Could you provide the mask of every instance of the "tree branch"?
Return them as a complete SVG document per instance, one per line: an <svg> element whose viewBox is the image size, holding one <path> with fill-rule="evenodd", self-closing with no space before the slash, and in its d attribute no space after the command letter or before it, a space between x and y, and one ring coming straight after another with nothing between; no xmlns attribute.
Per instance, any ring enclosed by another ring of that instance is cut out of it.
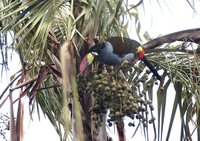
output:
<svg viewBox="0 0 200 141"><path fill-rule="evenodd" d="M38 76L37 76L33 78L24 82L23 82L12 88L9 89L12 91L16 89L18 89L27 85L37 80Z"/></svg>
<svg viewBox="0 0 200 141"><path fill-rule="evenodd" d="M146 50L154 49L155 48L165 43L171 43L177 41L182 41L193 42L198 44L200 41L200 28L194 28L196 29L191 29L180 31L173 33L162 36L154 39L142 45L142 47Z"/></svg>
<svg viewBox="0 0 200 141"><path fill-rule="evenodd" d="M186 53L186 52L190 54L194 54L196 52L198 54L200 53L195 50L191 50L179 49L173 49L159 48L154 48L156 49L151 49L151 51L147 50L149 51L145 51L146 53L153 52L158 52L156 53L165 52L181 52Z"/></svg>

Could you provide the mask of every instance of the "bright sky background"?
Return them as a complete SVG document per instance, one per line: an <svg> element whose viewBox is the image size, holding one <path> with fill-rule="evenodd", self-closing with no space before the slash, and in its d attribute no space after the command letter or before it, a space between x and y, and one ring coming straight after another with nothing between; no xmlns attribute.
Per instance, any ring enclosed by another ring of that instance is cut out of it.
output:
<svg viewBox="0 0 200 141"><path fill-rule="evenodd" d="M142 31L148 31L152 38L156 38L156 37L177 31L193 28L198 28L200 24L200 11L193 12L193 11L189 6L186 0L161 0L159 6L158 1L154 0L148 0L151 2L145 1L145 9L141 6L139 9L139 13L141 21L142 26ZM39 123L37 116L34 115L34 122L30 122L28 114L28 109L26 109L25 122L25 141L41 141L45 140L52 141L58 141L59 139L53 127L48 120L42 118ZM9 68L10 70L6 76L5 73L0 83L0 93L4 89L6 85L9 81L9 77L17 71L19 67L19 63L16 62L17 58L15 54L10 62ZM173 130L174 136L170 139L175 139L178 132L180 128L176 126ZM126 139L133 140L129 138L132 136L131 128L127 128L128 134ZM8 104L1 109L1 113L3 111L8 112ZM131 28L129 32L131 38L135 38L135 33L131 33ZM200 2L197 0L196 4L195 2L196 7L200 7ZM140 132L137 137L141 141L145 140L140 138ZM172 90L169 92L171 96L175 92ZM172 104L168 104L169 108L172 107ZM134 21L132 27L134 31ZM170 98L172 97L167 97Z"/></svg>

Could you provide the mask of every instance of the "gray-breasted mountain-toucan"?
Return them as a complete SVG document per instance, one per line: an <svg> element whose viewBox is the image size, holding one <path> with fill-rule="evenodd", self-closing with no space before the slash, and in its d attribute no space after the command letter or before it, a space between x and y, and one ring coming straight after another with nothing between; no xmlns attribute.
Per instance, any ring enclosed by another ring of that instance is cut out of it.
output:
<svg viewBox="0 0 200 141"><path fill-rule="evenodd" d="M136 59L142 60L145 64L153 73L157 78L157 79L161 81L161 77L158 73L157 71L147 59L145 55L144 49L142 48L140 43L134 40L128 38L122 37L111 37L106 40L107 41L95 45L89 49L89 53L85 56L81 62L80 67L80 74L83 74L85 70L94 60L108 65L117 66L121 64L126 60L130 61Z"/></svg>

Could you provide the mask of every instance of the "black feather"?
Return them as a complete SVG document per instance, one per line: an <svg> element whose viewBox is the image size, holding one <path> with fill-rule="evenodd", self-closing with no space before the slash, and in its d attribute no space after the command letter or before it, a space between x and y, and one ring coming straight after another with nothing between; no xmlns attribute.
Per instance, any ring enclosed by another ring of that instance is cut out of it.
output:
<svg viewBox="0 0 200 141"><path fill-rule="evenodd" d="M142 60L145 64L151 71L156 77L158 80L162 81L162 79L160 75L159 75L157 71L149 61L145 56L144 56Z"/></svg>

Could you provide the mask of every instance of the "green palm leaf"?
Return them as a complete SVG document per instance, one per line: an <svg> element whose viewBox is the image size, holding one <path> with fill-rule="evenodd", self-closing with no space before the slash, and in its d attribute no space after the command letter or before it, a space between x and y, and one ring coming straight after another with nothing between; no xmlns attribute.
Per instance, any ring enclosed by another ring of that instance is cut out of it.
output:
<svg viewBox="0 0 200 141"><path fill-rule="evenodd" d="M142 28L136 11L132 12L131 9L135 8L134 4L130 9L124 0L116 0L112 1L108 0L99 1L87 0L74 1L56 0L43 0L23 1L15 0L13 1L5 0L0 1L0 38L7 38L9 32L12 36L13 40L11 47L14 47L21 57L22 69L13 79L11 83L0 96L0 99L7 97L5 92L15 81L20 80L22 83L11 89L14 90L20 88L22 89L19 99L27 95L30 99L30 103L31 111L35 108L42 110L54 126L61 140L66 140L71 133L70 112L74 114L79 124L74 124L79 132L78 139L82 138L82 128L83 128L86 137L90 138L92 129L89 128L91 121L87 114L91 112L91 108L87 102L85 108L82 100L83 94L79 98L77 92L76 74L76 70L72 69L64 79L65 72L68 67L66 67L65 57L71 57L67 59L75 61L69 66L75 67L75 62L79 60L79 50L85 50L86 46L90 46L90 41L97 37L101 41L110 36L128 36L127 28L129 24L128 18L132 17L135 18L136 31L140 40L144 39L141 35ZM177 40L184 41L181 37L179 38L173 38L164 43L169 43L154 49L162 42L157 42L149 48L147 48L148 43L143 45L147 52L147 57L156 67L160 71L165 82L163 86L157 86L153 75L145 73L146 69L141 62L137 62L139 69L137 67L126 69L123 72L127 79L127 83L142 100L139 103L147 102L144 108L147 111L140 114L147 120L138 119L138 125L142 126L146 139L150 139L149 131L154 129L154 140L170 139L171 129L173 128L175 116L180 112L181 126L180 140L193 138L193 132L197 130L198 139L200 135L199 126L199 107L200 103L199 96L200 91L199 84L200 80L199 53L198 51L199 45L195 43L196 49L187 46L183 48L183 44L179 45L174 45L170 43ZM171 111L172 115L166 115L168 99L169 95L168 91L173 84L175 92L174 102ZM76 107L71 110L68 106L68 102L69 98L66 91L71 91L74 98L72 103ZM58 54L63 43L68 43L65 49L69 51L67 56ZM188 42L193 42L198 43L200 37L196 36L188 36ZM164 137L166 117L170 117L166 137ZM151 38L146 31L144 37L148 42ZM71 89L61 82L70 81ZM2 43L8 44L8 42L0 39L1 50L3 48ZM190 127L191 122L196 125L194 131ZM81 120L80 115L80 111L84 115ZM153 117L155 112L157 112L157 118ZM149 44L154 42L156 40L151 40ZM158 111L153 111L154 106ZM138 130L139 126L135 130L135 134ZM142 4L142 0L137 4ZM64 134L62 129L66 129ZM119 103L120 107L124 104ZM154 103L156 98L157 104ZM153 124L152 127L148 122Z"/></svg>

